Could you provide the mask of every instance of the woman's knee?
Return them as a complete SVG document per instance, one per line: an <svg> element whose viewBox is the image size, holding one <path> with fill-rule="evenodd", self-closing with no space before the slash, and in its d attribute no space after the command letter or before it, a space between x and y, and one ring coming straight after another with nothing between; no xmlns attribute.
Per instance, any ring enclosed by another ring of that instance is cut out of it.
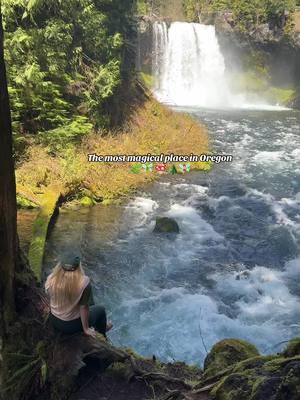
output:
<svg viewBox="0 0 300 400"><path fill-rule="evenodd" d="M106 319L107 319L106 315L106 311L104 307L100 305L95 305L94 307L93 305L91 312L93 320L97 322L100 321L101 321L106 324Z"/></svg>
<svg viewBox="0 0 300 400"><path fill-rule="evenodd" d="M94 308L95 312L97 315L106 316L106 311L104 307L100 305L95 305Z"/></svg>

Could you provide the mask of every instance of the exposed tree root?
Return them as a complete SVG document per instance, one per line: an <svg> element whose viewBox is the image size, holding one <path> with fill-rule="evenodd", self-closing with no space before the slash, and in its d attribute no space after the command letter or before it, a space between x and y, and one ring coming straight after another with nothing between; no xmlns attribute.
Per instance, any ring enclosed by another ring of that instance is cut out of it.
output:
<svg viewBox="0 0 300 400"><path fill-rule="evenodd" d="M140 369L137 365L133 357L131 355L130 360L131 365L135 378L138 378L150 381L161 381L164 383L171 383L176 384L182 387L187 390L191 390L192 386L183 380L178 378L175 378L163 373L157 372L146 372Z"/></svg>

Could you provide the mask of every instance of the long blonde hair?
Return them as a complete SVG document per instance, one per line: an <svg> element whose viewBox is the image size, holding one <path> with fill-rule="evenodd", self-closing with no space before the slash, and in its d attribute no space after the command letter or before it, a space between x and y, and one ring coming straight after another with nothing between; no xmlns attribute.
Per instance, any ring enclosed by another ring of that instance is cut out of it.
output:
<svg viewBox="0 0 300 400"><path fill-rule="evenodd" d="M74 270L67 271L63 269L63 264L59 263L55 266L52 272L48 277L46 281L45 287L49 294L53 303L60 307L66 307L74 303L77 298L85 278L84 269L83 271L81 261L79 267Z"/></svg>

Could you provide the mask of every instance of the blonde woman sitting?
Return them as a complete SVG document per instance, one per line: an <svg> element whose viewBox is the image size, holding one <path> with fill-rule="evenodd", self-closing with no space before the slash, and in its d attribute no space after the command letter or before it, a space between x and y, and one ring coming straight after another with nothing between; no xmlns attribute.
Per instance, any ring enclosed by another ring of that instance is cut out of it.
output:
<svg viewBox="0 0 300 400"><path fill-rule="evenodd" d="M79 256L75 258L70 264L62 262L56 265L52 272L48 277L45 284L46 291L50 298L50 320L55 329L66 334L73 334L79 332L83 332L87 335L95 337L97 331L105 336L107 331L112 328L112 324L107 324L106 312L104 307L94 304L91 285L89 277L84 273Z"/></svg>

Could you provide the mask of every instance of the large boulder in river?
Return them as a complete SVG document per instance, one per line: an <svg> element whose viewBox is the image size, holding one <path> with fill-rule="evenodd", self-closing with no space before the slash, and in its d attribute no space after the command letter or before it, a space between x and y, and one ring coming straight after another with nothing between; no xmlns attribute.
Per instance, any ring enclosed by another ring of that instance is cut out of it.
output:
<svg viewBox="0 0 300 400"><path fill-rule="evenodd" d="M166 217L157 217L156 220L156 224L153 232L158 233L179 233L179 227L178 223L174 219Z"/></svg>

